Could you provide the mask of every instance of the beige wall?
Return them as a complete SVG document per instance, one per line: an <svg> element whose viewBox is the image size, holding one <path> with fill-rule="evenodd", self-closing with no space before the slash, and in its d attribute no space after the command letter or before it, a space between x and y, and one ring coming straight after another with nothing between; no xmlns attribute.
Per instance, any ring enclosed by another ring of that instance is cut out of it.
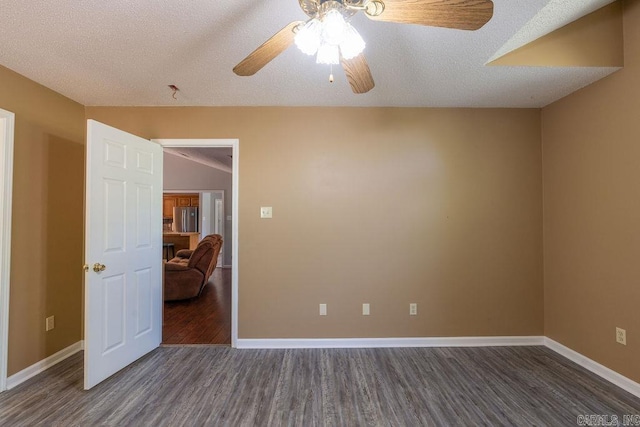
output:
<svg viewBox="0 0 640 427"><path fill-rule="evenodd" d="M165 191L178 190L224 190L224 204L225 216L224 227L225 233L223 246L225 265L231 265L232 261L232 247L231 243L232 221L227 221L226 217L232 215L232 174L171 154L165 153L163 159L163 187Z"/></svg>
<svg viewBox="0 0 640 427"><path fill-rule="evenodd" d="M251 108L87 108L85 115L147 138L240 138L240 338L537 335L544 334L636 381L640 381L639 271L635 257L640 251L639 167L640 105L640 3L624 2L625 69L542 110L535 110ZM9 359L10 375L81 339L82 198L85 108L0 66L0 107L16 113L16 130ZM627 329L628 346L614 344L614 326ZM274 206L274 219L259 220L258 207ZM56 315L56 330L44 333L44 317ZM419 302L419 317L407 316L409 302ZM328 317L317 316L318 303L329 303ZM360 316L362 302L371 303L372 316ZM542 184L544 188L544 228L542 217Z"/></svg>
<svg viewBox="0 0 640 427"><path fill-rule="evenodd" d="M0 108L14 112L16 118L15 139L11 270L8 375L15 373L80 340L81 320L83 208L84 128L84 107L5 68L0 67ZM45 333L45 317L55 314L56 328Z"/></svg>
<svg viewBox="0 0 640 427"><path fill-rule="evenodd" d="M544 201L545 330L547 336L636 381L640 381L640 271L638 257L640 253L640 169L638 162L640 151L640 3L628 0L624 5L625 69L543 109ZM627 329L627 347L615 343L615 326Z"/></svg>
<svg viewBox="0 0 640 427"><path fill-rule="evenodd" d="M87 108L87 116L146 138L240 138L239 338L542 335L543 329L540 111L534 110L278 108ZM274 219L260 220L259 206L273 206ZM411 302L419 303L419 317L410 317L407 312ZM318 303L328 303L328 317L318 317ZM363 302L371 303L371 317L360 315Z"/></svg>

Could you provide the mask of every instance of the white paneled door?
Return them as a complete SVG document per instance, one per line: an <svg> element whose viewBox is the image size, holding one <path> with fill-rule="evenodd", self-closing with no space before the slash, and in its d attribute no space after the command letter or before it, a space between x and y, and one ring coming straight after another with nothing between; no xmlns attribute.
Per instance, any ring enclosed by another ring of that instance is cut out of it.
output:
<svg viewBox="0 0 640 427"><path fill-rule="evenodd" d="M87 127L85 263L85 329L84 386L87 390L160 345L162 330L162 262L162 146L89 119Z"/></svg>

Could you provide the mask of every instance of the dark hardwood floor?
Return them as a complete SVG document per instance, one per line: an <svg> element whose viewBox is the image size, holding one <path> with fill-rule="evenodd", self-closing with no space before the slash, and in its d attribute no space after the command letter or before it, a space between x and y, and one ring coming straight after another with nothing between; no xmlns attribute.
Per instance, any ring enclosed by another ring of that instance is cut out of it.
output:
<svg viewBox="0 0 640 427"><path fill-rule="evenodd" d="M199 297L181 301L164 302L163 329L163 344L214 344L229 345L231 341L231 269L216 268L210 279Z"/></svg>
<svg viewBox="0 0 640 427"><path fill-rule="evenodd" d="M625 416L640 416L640 400L544 347L337 349L241 350L222 346L161 347L88 391L82 391L82 353L77 354L11 390L0 394L0 425L5 426L390 426L556 426L597 425L580 423L580 416L618 417L621 426Z"/></svg>

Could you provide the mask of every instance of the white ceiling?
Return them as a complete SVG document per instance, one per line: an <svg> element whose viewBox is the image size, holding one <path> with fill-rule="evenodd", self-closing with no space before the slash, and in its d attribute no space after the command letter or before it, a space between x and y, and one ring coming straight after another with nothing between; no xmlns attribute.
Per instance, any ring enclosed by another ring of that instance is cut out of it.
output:
<svg viewBox="0 0 640 427"><path fill-rule="evenodd" d="M473 32L370 21L360 13L352 21L367 43L365 53L377 86L365 95L353 95L341 70L335 70L335 83L328 83L329 67L319 65L292 46L253 77L238 77L231 71L234 66L268 38L291 21L306 19L296 0L194 0L190 1L160 0L2 0L0 18L1 64L87 106L429 106L452 107L542 107L617 70L613 68L490 67L483 65L497 52L510 50L614 0L495 0L495 15L485 27ZM168 84L176 84L181 90L173 100Z"/></svg>
<svg viewBox="0 0 640 427"><path fill-rule="evenodd" d="M232 172L232 147L164 147L163 149L164 153L184 158L231 174Z"/></svg>

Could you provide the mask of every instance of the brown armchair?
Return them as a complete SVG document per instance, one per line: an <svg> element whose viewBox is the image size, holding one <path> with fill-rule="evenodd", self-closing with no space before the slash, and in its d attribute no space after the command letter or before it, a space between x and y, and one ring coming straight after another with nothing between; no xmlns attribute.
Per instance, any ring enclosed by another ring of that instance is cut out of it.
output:
<svg viewBox="0 0 640 427"><path fill-rule="evenodd" d="M179 250L175 257L165 264L164 293L164 301L182 300L199 296L212 273L216 267L217 259L222 246L223 241L220 235L214 234L207 236L200 241L194 250Z"/></svg>

